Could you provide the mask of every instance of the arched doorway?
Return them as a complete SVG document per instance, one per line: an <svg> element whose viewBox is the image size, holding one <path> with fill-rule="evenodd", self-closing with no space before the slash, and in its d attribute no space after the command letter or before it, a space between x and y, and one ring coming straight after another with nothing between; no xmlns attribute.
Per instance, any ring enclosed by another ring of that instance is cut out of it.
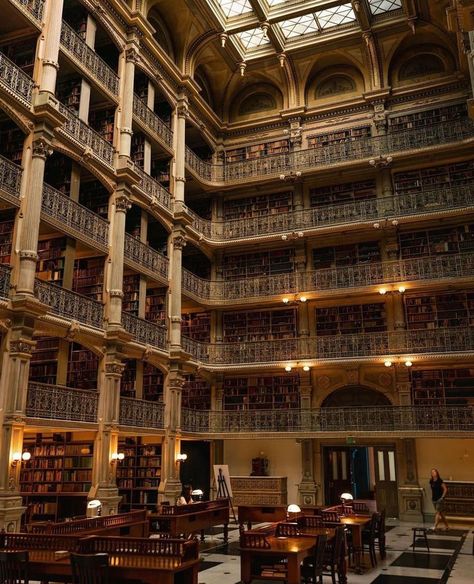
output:
<svg viewBox="0 0 474 584"><path fill-rule="evenodd" d="M386 444L381 445L369 440L348 435L345 445L325 445L323 449L325 496L325 502L330 505L339 503L340 495L344 492L349 492L357 499L376 499L378 510L385 509L388 516L398 516L398 494L396 460L396 451L394 445ZM320 407L325 408L343 408L386 407L391 405L390 400L383 394L373 389L362 386L347 386L335 391L326 397Z"/></svg>

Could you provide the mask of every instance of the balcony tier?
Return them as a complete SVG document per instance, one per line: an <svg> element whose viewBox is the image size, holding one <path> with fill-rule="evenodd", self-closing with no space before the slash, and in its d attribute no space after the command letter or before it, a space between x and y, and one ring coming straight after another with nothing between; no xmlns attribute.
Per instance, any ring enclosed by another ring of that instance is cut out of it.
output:
<svg viewBox="0 0 474 584"><path fill-rule="evenodd" d="M31 107L34 84L32 78L25 73L14 63L3 54L0 51L0 87L7 95L15 98L24 106L29 109Z"/></svg>
<svg viewBox="0 0 474 584"><path fill-rule="evenodd" d="M170 127L152 110L148 107L145 102L134 93L133 104L133 113L135 120L147 134L149 134L167 147L168 151L172 149L173 141L173 133Z"/></svg>
<svg viewBox="0 0 474 584"><path fill-rule="evenodd" d="M97 391L78 389L57 385L50 385L33 382L29 382L28 389L26 411L27 417L32 418L78 422L98 423L98 407L99 395Z"/></svg>
<svg viewBox="0 0 474 584"><path fill-rule="evenodd" d="M44 10L45 0L9 0L12 4L17 6L24 14L39 27L43 17Z"/></svg>

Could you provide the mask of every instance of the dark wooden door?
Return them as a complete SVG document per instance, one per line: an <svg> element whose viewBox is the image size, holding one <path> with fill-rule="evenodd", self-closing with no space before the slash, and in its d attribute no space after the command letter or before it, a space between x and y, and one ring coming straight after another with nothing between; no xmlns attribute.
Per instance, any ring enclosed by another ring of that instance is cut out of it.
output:
<svg viewBox="0 0 474 584"><path fill-rule="evenodd" d="M350 448L346 447L328 447L324 449L324 464L325 486L325 503L328 505L333 505L340 502L340 495L345 492L351 492L352 488L351 465L351 457Z"/></svg>
<svg viewBox="0 0 474 584"><path fill-rule="evenodd" d="M385 509L388 517L398 517L399 510L398 507L398 489L395 447L387 446L374 448L375 466L375 491L377 503L377 508L380 510Z"/></svg>

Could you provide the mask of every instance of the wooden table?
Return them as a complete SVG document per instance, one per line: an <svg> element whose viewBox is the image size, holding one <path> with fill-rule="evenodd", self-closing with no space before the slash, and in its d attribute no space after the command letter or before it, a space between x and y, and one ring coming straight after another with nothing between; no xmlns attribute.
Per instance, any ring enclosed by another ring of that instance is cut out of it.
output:
<svg viewBox="0 0 474 584"><path fill-rule="evenodd" d="M252 529L252 522L258 523L267 522L278 522L286 520L287 516L287 505L238 505L238 518L239 524L247 524L247 529ZM303 514L310 515L314 515L316 510L320 509L317 507L302 507L301 510Z"/></svg>
<svg viewBox="0 0 474 584"><path fill-rule="evenodd" d="M199 559L188 560L182 563L178 558L169 558L151 555L121 554L109 554L110 576L111 582L118 583L135 582L140 581L145 584L175 584L175 579L181 584L198 584L198 573ZM61 582L72 582L71 564L69 558L55 560L54 551L38 550L30 550L29 555L30 580Z"/></svg>
<svg viewBox="0 0 474 584"><path fill-rule="evenodd" d="M352 533L352 541L354 550L355 570L358 573L362 573L363 569L362 562L362 529L371 521L371 517L366 515L350 515L340 518L340 523L350 528Z"/></svg>
<svg viewBox="0 0 474 584"><path fill-rule="evenodd" d="M301 578L301 574L300 565L303 560L314 553L315 539L308 537L290 537L278 538L274 536L267 536L267 540L271 547L265 549L259 548L240 548L241 562L241 579L244 584L250 584L253 579L273 579L268 577L262 577L260 573L252 573L252 568L259 562L265 564L270 564L278 562L283 559L287 559L287 573L284 579L287 584L300 584ZM275 576L275 580L280 579Z"/></svg>

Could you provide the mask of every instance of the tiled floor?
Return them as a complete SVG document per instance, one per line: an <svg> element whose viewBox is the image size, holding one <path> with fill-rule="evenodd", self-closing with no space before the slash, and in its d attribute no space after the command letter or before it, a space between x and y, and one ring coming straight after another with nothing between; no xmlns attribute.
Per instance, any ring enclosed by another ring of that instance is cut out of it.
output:
<svg viewBox="0 0 474 584"><path fill-rule="evenodd" d="M415 552L411 550L413 524L395 522L387 534L387 557L382 563L379 558L377 567L359 575L348 572L348 584L474 584L474 557L472 553L472 526L458 526L448 532L429 533L430 554L428 553L422 541L418 540ZM221 533L217 531L206 536L206 541L202 546L202 561L198 584L238 584L240 580L240 560L238 554L238 529L230 529L229 544L223 545ZM324 578L325 583L330 583L330 579Z"/></svg>

